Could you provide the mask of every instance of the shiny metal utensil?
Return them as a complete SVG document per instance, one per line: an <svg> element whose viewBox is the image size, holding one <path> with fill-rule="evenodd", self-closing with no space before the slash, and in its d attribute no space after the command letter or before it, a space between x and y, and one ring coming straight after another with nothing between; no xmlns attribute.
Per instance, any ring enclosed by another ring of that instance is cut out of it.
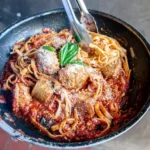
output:
<svg viewBox="0 0 150 150"><path fill-rule="evenodd" d="M72 27L74 36L77 42L81 42L87 44L91 43L92 41L92 40L87 31L85 27L80 23L76 17L70 2L70 0L62 0L63 4L65 9L70 22L71 26Z"/></svg>
<svg viewBox="0 0 150 150"><path fill-rule="evenodd" d="M89 12L84 2L84 0L76 0L76 2L80 10L81 14L81 19L80 20L83 25L84 25L87 30L93 32L97 32L98 34L98 28L96 22L94 18Z"/></svg>

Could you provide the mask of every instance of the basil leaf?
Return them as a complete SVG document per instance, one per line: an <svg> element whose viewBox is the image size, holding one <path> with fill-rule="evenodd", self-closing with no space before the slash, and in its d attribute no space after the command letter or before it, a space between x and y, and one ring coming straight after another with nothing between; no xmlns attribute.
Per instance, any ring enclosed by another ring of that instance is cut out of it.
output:
<svg viewBox="0 0 150 150"><path fill-rule="evenodd" d="M86 66L88 65L83 62L79 60L72 60L72 62L71 60L69 64L77 64Z"/></svg>
<svg viewBox="0 0 150 150"><path fill-rule="evenodd" d="M61 49L59 53L59 58L60 64L61 66L65 66L67 64L71 61L72 61L75 56L77 55L79 47L78 48L78 44L72 43L66 43Z"/></svg>
<svg viewBox="0 0 150 150"><path fill-rule="evenodd" d="M67 55L63 63L64 63L64 65L68 64L69 62L73 60L73 58L77 55L77 51L72 51L72 53Z"/></svg>
<svg viewBox="0 0 150 150"><path fill-rule="evenodd" d="M77 34L75 34L74 37L77 43L78 41L78 43L82 40L81 37Z"/></svg>
<svg viewBox="0 0 150 150"><path fill-rule="evenodd" d="M78 44L74 43L68 43L68 53L72 52L73 50L73 49L78 51Z"/></svg>
<svg viewBox="0 0 150 150"><path fill-rule="evenodd" d="M43 46L42 48L49 51L55 52L56 50L54 47L50 46Z"/></svg>
<svg viewBox="0 0 150 150"><path fill-rule="evenodd" d="M59 60L61 67L63 63L63 56L62 58L63 54L63 51L60 50L59 55Z"/></svg>
<svg viewBox="0 0 150 150"><path fill-rule="evenodd" d="M68 50L68 46L70 45L66 44L61 48L61 49L59 53L59 58L61 66L63 66L63 63L66 56Z"/></svg>

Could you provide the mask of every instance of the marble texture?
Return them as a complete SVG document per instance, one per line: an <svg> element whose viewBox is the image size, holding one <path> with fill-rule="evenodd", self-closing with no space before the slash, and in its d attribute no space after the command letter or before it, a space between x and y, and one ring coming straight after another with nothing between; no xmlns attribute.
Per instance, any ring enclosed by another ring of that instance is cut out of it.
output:
<svg viewBox="0 0 150 150"><path fill-rule="evenodd" d="M86 3L88 8L93 9L99 10L113 15L127 22L138 30L145 36L148 41L150 41L150 0L85 0ZM0 0L0 31L2 31L5 27L9 25L13 22L23 18L29 15L42 11L55 8L59 8L63 6L61 0L6 0ZM104 144L92 147L92 149L97 150L150 150L150 111L148 111L148 112L143 118L140 122L127 132L121 136L115 139ZM73 0L73 4L76 8L75 2Z"/></svg>

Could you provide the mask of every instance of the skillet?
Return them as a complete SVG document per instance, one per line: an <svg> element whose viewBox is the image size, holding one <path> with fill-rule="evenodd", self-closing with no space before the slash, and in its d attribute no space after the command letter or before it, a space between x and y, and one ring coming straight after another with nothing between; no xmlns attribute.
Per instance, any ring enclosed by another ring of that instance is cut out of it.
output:
<svg viewBox="0 0 150 150"><path fill-rule="evenodd" d="M136 124L144 115L148 110L150 106L150 71L149 67L150 63L150 46L143 36L137 31L132 27L123 21L115 17L99 11L90 10L90 12L94 17L97 23L100 33L110 36L118 40L122 46L127 49L130 69L132 70L131 74L130 87L128 95L128 104L122 109L127 109L132 108L136 110L132 115L129 120L125 121L121 128L109 134L99 138L92 140L88 141L74 142L60 142L50 139L41 133L31 125L18 118L13 115L11 105L11 93L7 92L0 91L0 94L4 95L8 103L0 103L0 127L11 135L13 139L18 140L24 141L35 144L40 146L52 148L79 148L84 147L91 146L105 142L114 138L122 134L128 130ZM70 28L69 22L64 10L65 9L55 9L57 10L48 11L37 14L27 18L19 22L15 23L0 33L0 74L1 76L5 64L10 57L9 53L11 48L15 42L23 38L26 39L33 35L41 32L43 27L47 27L59 31L64 28ZM78 10L74 10L78 18L80 17ZM131 55L131 49L135 55L133 58L133 53Z"/></svg>

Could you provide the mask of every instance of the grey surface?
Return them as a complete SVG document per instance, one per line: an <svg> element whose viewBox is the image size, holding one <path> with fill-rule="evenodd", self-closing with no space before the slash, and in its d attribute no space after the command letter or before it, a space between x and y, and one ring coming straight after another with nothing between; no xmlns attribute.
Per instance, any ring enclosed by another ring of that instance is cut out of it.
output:
<svg viewBox="0 0 150 150"><path fill-rule="evenodd" d="M141 32L146 38L150 43L150 0L85 0L86 3L88 8L102 11L113 15L127 22ZM62 5L61 0L0 0L0 31L2 31L5 27L9 25L13 22L17 20L21 19L29 15L42 11L50 9L58 8L62 7ZM150 111L149 111L141 121L134 127L126 133L123 135L111 141L104 144L93 147L93 149L98 150L150 150ZM74 2L74 0L72 0L74 6L76 6Z"/></svg>
<svg viewBox="0 0 150 150"><path fill-rule="evenodd" d="M150 0L85 0L86 3L88 8L93 9L94 9L106 12L116 16L126 21L137 29L141 32L142 32L145 37L150 41ZM18 19L24 18L26 16L45 10L51 9L58 8L62 7L62 3L61 0L0 0L0 30L4 29L7 26ZM17 13L21 13L21 17L17 17ZM74 0L72 0L73 3L76 8L76 6Z"/></svg>

